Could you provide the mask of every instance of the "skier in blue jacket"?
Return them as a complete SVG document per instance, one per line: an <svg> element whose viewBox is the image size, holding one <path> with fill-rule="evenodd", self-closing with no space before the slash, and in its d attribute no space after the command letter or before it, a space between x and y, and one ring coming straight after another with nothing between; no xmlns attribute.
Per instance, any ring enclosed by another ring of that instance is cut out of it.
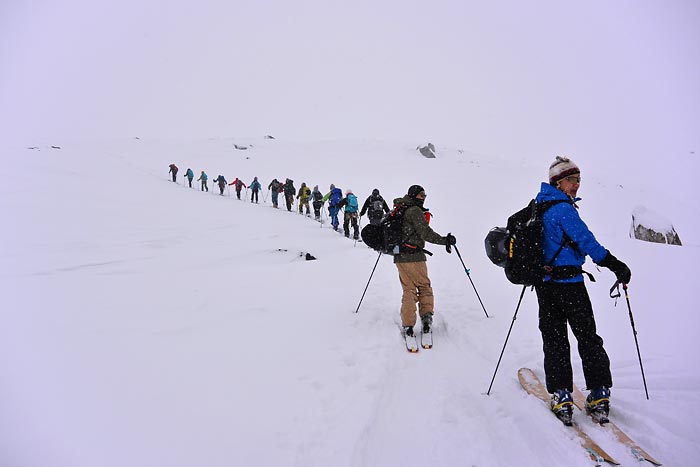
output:
<svg viewBox="0 0 700 467"><path fill-rule="evenodd" d="M344 217L343 228L345 237L349 237L350 233L349 225L352 224L353 230L353 239L357 241L359 237L358 216L358 205L357 198L350 189L346 189L346 197L341 200L338 204L338 209L344 208Z"/></svg>
<svg viewBox="0 0 700 467"><path fill-rule="evenodd" d="M547 391L553 394L551 402L552 411L566 423L571 421L573 380L567 322L577 340L587 388L591 391L586 401L587 409L600 419L607 419L612 381L609 358L603 347L603 340L597 333L592 307L584 282L582 267L588 255L598 265L609 268L621 283L629 283L631 276L630 269L599 243L578 214L577 193L581 183L580 170L574 162L565 157L557 157L549 168L549 183L542 183L541 190L536 198L537 203L549 201L561 201L545 211L543 218L543 247L544 261L551 269L543 282L535 286L539 304L539 328L543 338L544 363Z"/></svg>
<svg viewBox="0 0 700 467"><path fill-rule="evenodd" d="M256 176L249 186L251 190L251 203L256 202L254 203L258 203L258 195L260 188L261 190L261 185Z"/></svg>
<svg viewBox="0 0 700 467"><path fill-rule="evenodd" d="M331 223L334 230L338 231L339 221L338 216L340 209L338 205L342 198L342 191L339 187L338 189L334 184L330 184L330 190L322 199L323 204L324 203L329 200L329 207L328 205L329 214L331 218Z"/></svg>
<svg viewBox="0 0 700 467"><path fill-rule="evenodd" d="M199 181L201 180L201 191L205 191L205 189L208 193L208 188L207 184L208 176L202 169L200 177L196 180Z"/></svg>
<svg viewBox="0 0 700 467"><path fill-rule="evenodd" d="M188 168L186 172L185 177L187 178L189 183L189 187L192 188L192 182L194 177L194 173L191 168Z"/></svg>

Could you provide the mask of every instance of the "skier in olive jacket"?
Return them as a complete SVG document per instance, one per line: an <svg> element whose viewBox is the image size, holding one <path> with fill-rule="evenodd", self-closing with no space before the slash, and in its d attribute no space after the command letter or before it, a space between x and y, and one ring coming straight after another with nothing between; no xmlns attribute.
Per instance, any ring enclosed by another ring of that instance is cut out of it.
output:
<svg viewBox="0 0 700 467"><path fill-rule="evenodd" d="M424 189L419 185L412 185L405 196L394 200L394 205L401 205L408 206L404 214L402 241L399 254L394 256L394 262L397 267L403 292L401 307L401 319L404 333L409 336L414 336L413 327L416 323L416 303L418 303L418 311L421 319L424 332L430 332L434 310L434 298L430 280L428 276L426 255L423 250L426 241L432 243L446 246L447 251L451 254L451 246L456 244L456 238L449 233L444 237L433 231L428 222L429 216L428 210L423 207L426 195Z"/></svg>

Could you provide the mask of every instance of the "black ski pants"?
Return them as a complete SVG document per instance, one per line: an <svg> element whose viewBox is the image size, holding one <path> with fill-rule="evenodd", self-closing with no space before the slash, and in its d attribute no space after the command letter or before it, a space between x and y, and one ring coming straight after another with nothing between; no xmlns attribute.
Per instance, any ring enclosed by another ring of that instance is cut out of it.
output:
<svg viewBox="0 0 700 467"><path fill-rule="evenodd" d="M595 322L591 303L584 283L555 283L547 282L536 287L539 306L539 328L542 334L544 357L544 367L548 392L553 393L559 389L573 390L573 380L567 322L578 342L578 351L581 358L586 385L589 390L604 386L610 388L612 384L609 358L603 347L603 339L597 335Z"/></svg>
<svg viewBox="0 0 700 467"><path fill-rule="evenodd" d="M349 237L350 230L349 228L351 224L353 228L353 239L359 239L358 216L357 212L344 212L344 218L343 227L345 236Z"/></svg>
<svg viewBox="0 0 700 467"><path fill-rule="evenodd" d="M312 206L313 204L314 214L316 218L320 218L321 217L321 213L320 210L323 204L321 201L313 201Z"/></svg>

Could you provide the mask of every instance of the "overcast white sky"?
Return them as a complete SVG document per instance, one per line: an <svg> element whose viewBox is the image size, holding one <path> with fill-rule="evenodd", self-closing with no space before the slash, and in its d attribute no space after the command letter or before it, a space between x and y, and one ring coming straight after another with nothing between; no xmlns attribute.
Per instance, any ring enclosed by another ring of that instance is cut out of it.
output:
<svg viewBox="0 0 700 467"><path fill-rule="evenodd" d="M476 151L538 153L597 153L604 157L626 153L652 154L671 150L686 154L700 149L700 2L693 0L630 0L573 2L547 1L444 1L308 0L296 1L68 0L0 1L0 127L10 136L24 139L120 136L213 136L270 134L302 138L365 137L458 143Z"/></svg>

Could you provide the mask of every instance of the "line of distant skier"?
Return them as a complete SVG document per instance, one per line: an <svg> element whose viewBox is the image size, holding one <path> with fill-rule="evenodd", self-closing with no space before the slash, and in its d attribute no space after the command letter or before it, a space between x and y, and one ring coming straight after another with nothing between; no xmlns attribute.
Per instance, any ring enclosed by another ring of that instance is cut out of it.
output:
<svg viewBox="0 0 700 467"><path fill-rule="evenodd" d="M351 189L346 189L344 196L341 189L331 184L327 193L323 194L316 184L311 190L304 181L297 192L292 179L286 178L284 184L275 177L268 185L268 190L262 200L267 203L267 195L271 193L271 200L273 208L279 208L279 194L283 195L287 210L291 212L296 199L299 214L311 217L311 205L314 213L314 219L322 223L322 211L324 204L328 201L328 211L333 229L338 232L340 223L338 216L343 210L343 231L346 237L350 238L350 227L352 227L352 239L359 240L359 217L367 214L370 224L379 224L384 215L390 211L389 207L377 188L373 189L372 193L365 201L360 210L357 198ZM244 198L247 199L247 191L251 190L250 203L259 203L259 192L263 190L257 176L247 185L238 177L229 184L223 175L219 174L213 182L217 184L222 197L228 186L234 186L237 198L241 201L241 192L245 188ZM208 175L202 170L196 181L201 182L200 190L208 192ZM191 189L195 175L192 169L188 168L184 176ZM169 173L172 177L172 181L177 182L178 167L174 164L169 164Z"/></svg>

